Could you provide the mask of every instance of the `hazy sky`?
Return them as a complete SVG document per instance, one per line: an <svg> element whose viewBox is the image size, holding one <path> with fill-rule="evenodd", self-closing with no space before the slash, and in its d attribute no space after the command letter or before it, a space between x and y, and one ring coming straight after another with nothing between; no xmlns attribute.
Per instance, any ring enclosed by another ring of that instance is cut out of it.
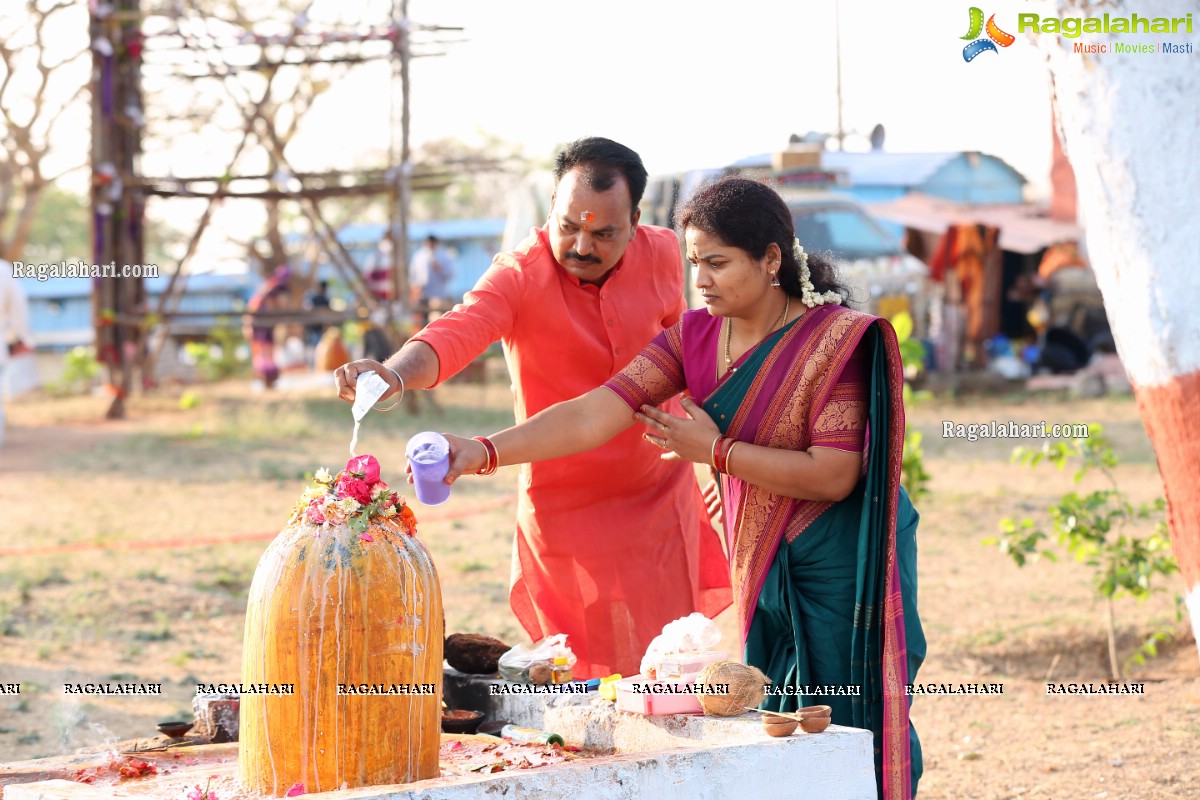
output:
<svg viewBox="0 0 1200 800"><path fill-rule="evenodd" d="M694 0L606 0L599 2L460 0L409 0L414 22L464 27L444 57L415 59L412 65L412 143L449 136L472 140L480 131L524 144L526 154L548 158L556 144L587 135L609 136L638 150L652 173L721 166L739 158L784 147L790 134L834 130L837 119L834 3ZM1031 194L1039 198L1047 191L1051 135L1048 81L1042 59L1026 38L967 63L962 56L970 3L959 0L923 0L918 6L877 0L841 0L843 126L866 135L877 122L887 128L886 150L897 151L981 150L1006 160L1031 182ZM389 147L392 83L386 61L357 69L320 99L290 151L297 169L353 168ZM223 170L231 145L210 135L144 154L146 174L213 174L214 166ZM391 0L316 0L314 18L333 8L345 18L382 23ZM155 201L150 210L185 228L200 212L198 204ZM260 208L225 211L217 221L242 235L261 222ZM75 153L86 153L87 111L63 127L64 140L79 140ZM78 47L86 21L81 12L57 37ZM1015 33L1015 9L997 13L999 26ZM866 147L861 137L847 141L848 149ZM87 175L76 173L80 188Z"/></svg>
<svg viewBox="0 0 1200 800"><path fill-rule="evenodd" d="M740 0L731 3L628 0L597 2L458 0L410 0L410 13L415 21L464 26L469 41L451 46L447 57L416 60L413 66L413 134L417 139L465 133L478 128L527 144L532 152L549 151L555 143L590 134L608 135L638 149L652 172L722 165L743 156L780 148L790 134L837 127L835 3ZM970 3L959 0L923 0L919 5L866 0L841 0L843 126L866 133L878 122L887 129L887 149L896 151L981 150L1004 158L1035 183L1046 184L1050 149L1049 89L1041 56L1021 37L1010 47L965 63L962 56ZM1015 11L998 13L997 22L1015 33Z"/></svg>

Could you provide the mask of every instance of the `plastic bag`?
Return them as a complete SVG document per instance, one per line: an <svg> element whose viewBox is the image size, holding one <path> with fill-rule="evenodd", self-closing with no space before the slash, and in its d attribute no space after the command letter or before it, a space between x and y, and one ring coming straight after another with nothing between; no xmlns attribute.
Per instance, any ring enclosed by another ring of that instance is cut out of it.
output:
<svg viewBox="0 0 1200 800"><path fill-rule="evenodd" d="M525 682L529 681L528 668L536 664L552 664L555 657L566 656L568 665L573 667L577 660L567 643L567 634L554 634L531 646L518 644L503 654L498 661L500 675L503 679L516 682Z"/></svg>
<svg viewBox="0 0 1200 800"><path fill-rule="evenodd" d="M683 654L697 654L710 652L720 642L721 632L714 622L697 611L688 616L676 620L664 626L663 632L651 642L641 662L640 668L643 675L653 674L662 660L669 656L677 656Z"/></svg>

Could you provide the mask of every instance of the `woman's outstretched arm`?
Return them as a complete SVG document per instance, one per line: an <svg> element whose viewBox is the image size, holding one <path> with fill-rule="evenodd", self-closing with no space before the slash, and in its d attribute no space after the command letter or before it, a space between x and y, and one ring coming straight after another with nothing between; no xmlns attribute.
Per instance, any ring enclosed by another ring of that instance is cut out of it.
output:
<svg viewBox="0 0 1200 800"><path fill-rule="evenodd" d="M588 451L605 443L635 423L635 418L629 407L611 390L601 387L575 398L549 407L520 424L488 437L495 446L500 466L547 460ZM446 434L451 446L451 462L445 481L452 484L460 475L478 473L487 463L487 452L483 444L475 440Z"/></svg>

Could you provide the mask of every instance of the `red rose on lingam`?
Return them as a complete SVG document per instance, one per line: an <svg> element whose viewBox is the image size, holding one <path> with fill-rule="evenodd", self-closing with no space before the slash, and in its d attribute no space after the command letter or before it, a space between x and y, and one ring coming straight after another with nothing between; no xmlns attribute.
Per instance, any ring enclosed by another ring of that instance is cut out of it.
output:
<svg viewBox="0 0 1200 800"><path fill-rule="evenodd" d="M346 465L346 472L351 473L360 478L370 486L380 481L380 466L375 457L367 455L352 458Z"/></svg>
<svg viewBox="0 0 1200 800"><path fill-rule="evenodd" d="M343 473L342 477L338 480L335 490L337 497L342 499L351 497L365 505L371 503L371 488L369 483L362 479L354 477L347 473Z"/></svg>

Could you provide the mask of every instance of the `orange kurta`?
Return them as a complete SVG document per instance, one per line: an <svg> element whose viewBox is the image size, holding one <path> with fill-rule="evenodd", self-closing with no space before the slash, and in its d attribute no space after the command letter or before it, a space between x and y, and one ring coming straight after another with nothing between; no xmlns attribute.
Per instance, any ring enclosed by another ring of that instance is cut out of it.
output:
<svg viewBox="0 0 1200 800"><path fill-rule="evenodd" d="M532 639L563 632L578 659L573 673L579 678L636 673L644 650L666 623L698 610L711 618L730 604L728 570L718 537L707 520L691 462L662 462L659 450L641 439L641 426L634 426L603 446L584 454L522 466L510 595L511 608ZM499 254L463 303L414 337L434 348L440 361L439 383L459 371L494 341L501 340L513 384L515 415L518 423L551 405L593 390L621 370L654 336L677 321L685 308L682 296L683 271L677 238L670 230L643 225L602 287L581 283L554 260L545 229L536 230L513 252Z"/></svg>

